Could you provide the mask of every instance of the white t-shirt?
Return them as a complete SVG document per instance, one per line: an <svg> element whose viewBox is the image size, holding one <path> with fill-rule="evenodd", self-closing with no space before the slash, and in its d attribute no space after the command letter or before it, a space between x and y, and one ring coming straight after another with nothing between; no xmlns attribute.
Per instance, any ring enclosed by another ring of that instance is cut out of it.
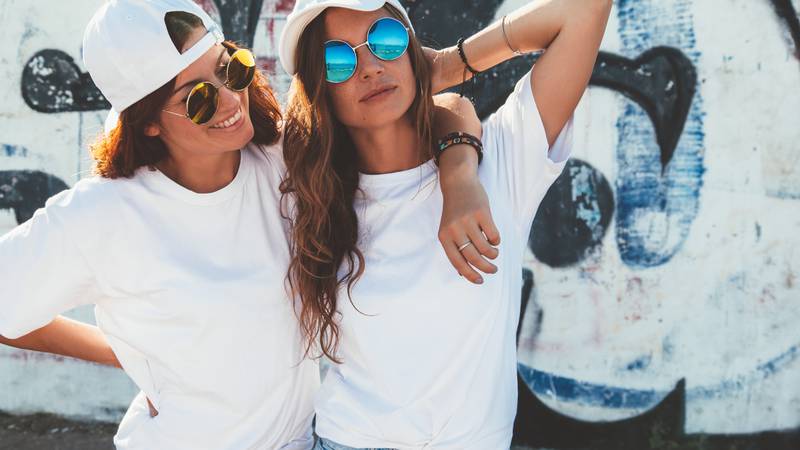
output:
<svg viewBox="0 0 800 450"><path fill-rule="evenodd" d="M125 370L141 390L124 416L114 440L118 449L168 450L227 449L309 449L312 445L313 395L319 384L318 364L306 359L297 321L284 284L289 258L288 225L280 216L278 186L285 171L280 147L260 148L253 145L242 151L240 167L232 183L218 191L202 195L183 188L158 171L140 168L132 179L109 180L95 177L82 180L71 189L55 196L27 222L0 238L0 334L13 339L49 323L57 314L82 304L94 304L97 321ZM150 398L160 414L150 418L144 395Z"/></svg>
<svg viewBox="0 0 800 450"><path fill-rule="evenodd" d="M435 168L431 162L407 171L377 175L362 175L360 185L365 194L355 203L360 225L360 246L366 258L365 274L354 286L351 303L343 292L339 305L342 331L339 354L344 364L331 366L315 401L317 432L320 436L351 447L497 450L510 447L517 400L516 355L515 337L520 307L523 254L537 207L564 167L571 150L572 120L567 124L549 154L545 132L530 88L530 73L521 80L504 105L483 124L485 155L478 174L490 198L494 219L502 236L497 274L484 276L485 285L474 285L457 275L436 238L442 210L442 199Z"/></svg>

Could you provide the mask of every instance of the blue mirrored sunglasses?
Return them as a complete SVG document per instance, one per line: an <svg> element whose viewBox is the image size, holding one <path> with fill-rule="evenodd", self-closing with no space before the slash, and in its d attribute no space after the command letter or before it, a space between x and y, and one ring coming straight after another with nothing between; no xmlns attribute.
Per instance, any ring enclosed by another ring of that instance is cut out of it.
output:
<svg viewBox="0 0 800 450"><path fill-rule="evenodd" d="M358 61L356 50L361 47L366 45L375 56L384 61L392 61L401 57L407 50L409 43L409 30L403 23L396 19L389 17L384 17L377 20L370 26L367 36L367 41L354 47L348 43L340 40L330 40L325 43L326 80L331 83L341 83L347 81L355 73Z"/></svg>

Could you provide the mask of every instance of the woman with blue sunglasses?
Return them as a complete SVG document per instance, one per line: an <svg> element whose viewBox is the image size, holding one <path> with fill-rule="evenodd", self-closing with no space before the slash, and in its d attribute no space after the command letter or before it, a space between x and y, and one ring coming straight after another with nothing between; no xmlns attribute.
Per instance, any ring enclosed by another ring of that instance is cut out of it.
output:
<svg viewBox="0 0 800 450"><path fill-rule="evenodd" d="M445 265L454 253L470 257L480 252L482 230L472 226L441 249L432 236L443 208L429 132L431 91L426 60L402 5L396 0L298 0L282 34L280 58L287 71L295 75L285 117L284 153L289 172L282 189L293 194L297 213L293 219L292 282L307 314L316 316L323 352L334 360L315 399L317 444L319 450L384 449L508 449L511 442L517 396L515 332L519 318L522 264L528 236L538 205L565 165L571 151L572 114L587 85L611 9L611 0L536 0L508 15L475 35L440 53L435 68L452 84L521 53L547 49L530 72L521 78L503 106L483 123L483 158L478 175L491 199L493 215L503 240L489 276L471 285ZM314 230L330 230L321 242ZM325 195L318 190L321 186L336 186Z"/></svg>

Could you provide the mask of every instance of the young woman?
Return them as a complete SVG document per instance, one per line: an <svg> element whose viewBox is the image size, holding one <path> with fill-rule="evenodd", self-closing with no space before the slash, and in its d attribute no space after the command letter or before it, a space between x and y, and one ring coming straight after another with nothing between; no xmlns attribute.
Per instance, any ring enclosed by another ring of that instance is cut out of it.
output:
<svg viewBox="0 0 800 450"><path fill-rule="evenodd" d="M557 0L532 2L443 54L439 68L460 82L467 63L475 71L484 70L523 51L547 49L532 71L522 78L503 106L483 124L484 157L478 175L492 201L492 211L503 239L495 273L478 285L468 284L445 267L446 253L477 254L479 230L472 229L441 250L433 236L443 207L431 158L428 68L403 7L395 0L299 0L285 27L281 44L282 64L295 78L286 113L284 151L289 172L282 188L293 195L297 213L293 220L292 284L308 314L317 314L325 352L341 364L332 365L315 400L317 448L336 450L359 448L503 449L510 446L517 397L515 335L519 311L523 250L538 204L562 170L571 150L571 116L588 82L611 7L611 0ZM337 186L324 195L314 194L316 186ZM332 230L321 243L314 233L316 229Z"/></svg>
<svg viewBox="0 0 800 450"><path fill-rule="evenodd" d="M307 449L311 447L312 396L319 383L317 363L305 357L307 345L294 306L284 286L289 263L288 225L282 216L279 186L285 173L280 146L280 109L251 53L223 40L218 26L190 0L117 0L103 5L89 24L84 39L84 59L91 76L114 108L108 131L92 149L99 175L79 181L73 188L55 196L27 222L0 238L0 287L0 331L6 344L75 356L122 367L141 389L122 421L114 442L119 449ZM57 317L59 313L83 304L95 304L98 329ZM468 202L453 214L468 222L478 208ZM474 150L470 149L448 163L459 168L458 160L477 161Z"/></svg>

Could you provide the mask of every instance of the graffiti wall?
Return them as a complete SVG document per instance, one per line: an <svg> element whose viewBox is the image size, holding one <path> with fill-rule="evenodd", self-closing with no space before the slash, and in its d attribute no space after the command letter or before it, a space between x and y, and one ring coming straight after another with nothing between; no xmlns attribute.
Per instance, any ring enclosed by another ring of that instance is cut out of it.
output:
<svg viewBox="0 0 800 450"><path fill-rule="evenodd" d="M518 336L520 396L516 438L520 444L540 444L549 424L587 436L612 432L658 413L683 433L734 434L796 429L800 424L800 182L800 0L617 0L590 86L576 113L576 156L544 200L530 234ZM82 30L101 0L69 2L0 0L2 45L0 57L0 155L0 233L27 219L50 196L90 173L87 145L100 132L108 105L81 66ZM74 361L0 348L0 410L21 413L42 411L106 420L117 420L136 390L123 373ZM294 0L198 0L232 38L252 46L278 92L286 92L289 80L277 64L276 40ZM419 36L431 46L447 46L523 4L525 0L405 0ZM479 77L474 101L483 118L499 106L536 57L527 55ZM91 322L92 310L76 310L69 314ZM554 446L576 441L551 435ZM458 16L459 27L441 26Z"/></svg>

